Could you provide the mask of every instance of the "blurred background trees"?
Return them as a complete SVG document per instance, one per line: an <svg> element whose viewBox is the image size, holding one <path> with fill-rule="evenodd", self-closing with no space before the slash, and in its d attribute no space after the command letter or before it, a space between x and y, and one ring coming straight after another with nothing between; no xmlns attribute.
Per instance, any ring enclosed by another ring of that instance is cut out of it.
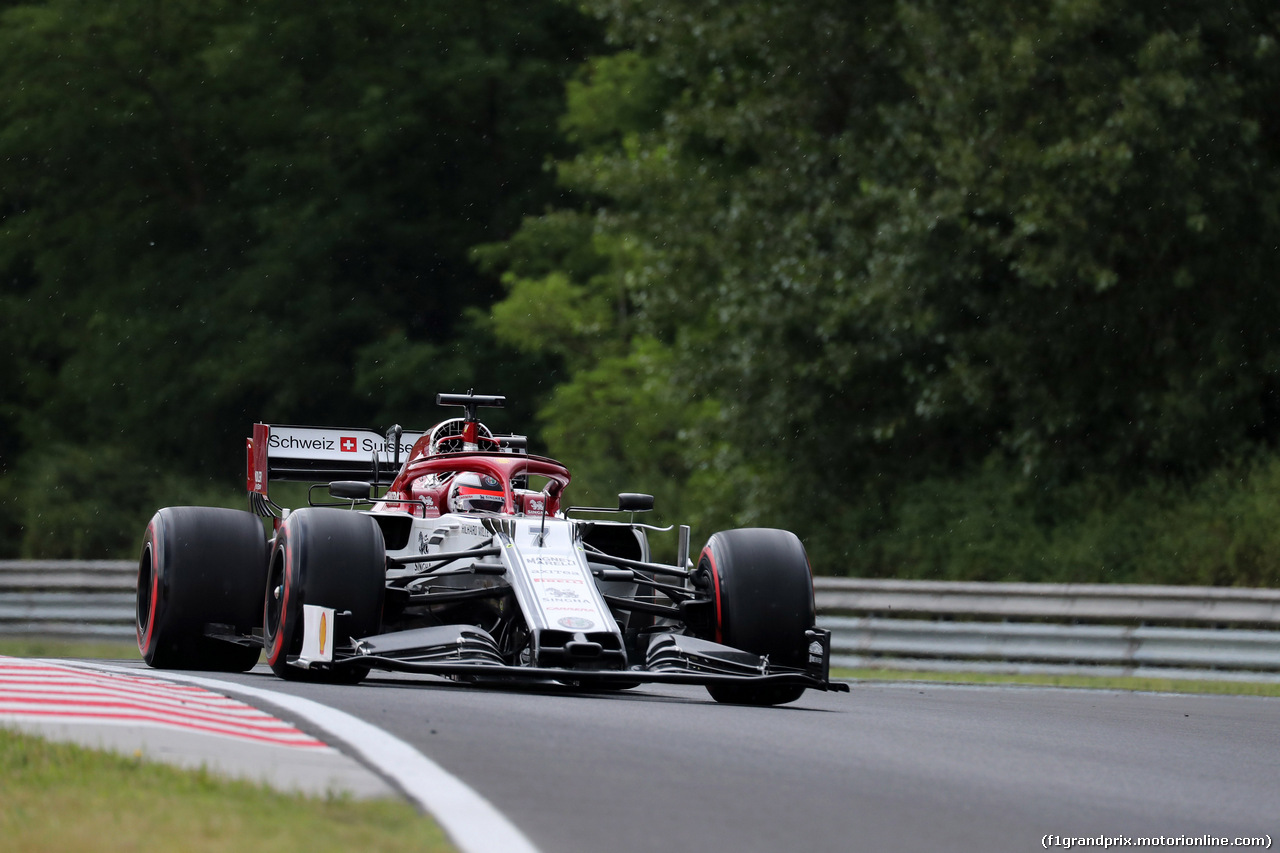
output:
<svg viewBox="0 0 1280 853"><path fill-rule="evenodd" d="M693 521L698 533L752 523L796 529L821 572L956 578L1280 583L1280 534L1274 532L1280 476L1280 297L1271 281L1280 244L1280 126L1271 105L1280 89L1280 14L1267 4L1057 2L1033 9L994 0L685 4L665 0L508 4L328 6L127 2L109 7L54 0L1 6L0 295L10 365L0 386L5 550L50 555L129 553L136 535L126 518L235 489L246 426L254 420L423 426L435 420L434 392L468 388L509 395L508 423L575 470L575 502L607 501L619 489L654 491L666 521Z"/></svg>
<svg viewBox="0 0 1280 853"><path fill-rule="evenodd" d="M208 500L233 491L247 428L255 421L352 424L433 421L437 390L551 385L545 365L504 348L467 312L484 310L499 288L467 258L471 245L508 236L522 217L560 195L544 160L568 149L556 130L567 76L599 41L599 26L572 8L554 2L439 4L280 3L127 1L109 4L55 0L5 6L0 23L5 59L0 66L0 312L7 352L0 418L5 551L61 556L132 552L139 522L158 504ZM515 418L532 412L533 395L512 394Z"/></svg>

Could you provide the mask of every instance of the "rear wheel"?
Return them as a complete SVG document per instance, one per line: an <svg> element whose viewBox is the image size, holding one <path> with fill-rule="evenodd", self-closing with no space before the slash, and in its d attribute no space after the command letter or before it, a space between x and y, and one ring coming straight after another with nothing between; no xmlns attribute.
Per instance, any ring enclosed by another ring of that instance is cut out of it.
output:
<svg viewBox="0 0 1280 853"><path fill-rule="evenodd" d="M148 526L139 562L136 598L136 632L139 649L145 661L152 667L236 672L251 669L260 657L259 645L244 645L207 636L210 625L220 632L246 636L261 624L263 583L266 574L268 549L261 521L249 512L209 507L169 507L156 512Z"/></svg>
<svg viewBox="0 0 1280 853"><path fill-rule="evenodd" d="M350 639L371 636L380 631L385 583L385 545L380 529L371 517L355 512L325 508L305 508L292 513L278 529L268 571L263 619L267 662L275 673L284 679L356 683L368 675L368 667L342 667L334 669L305 669L288 665L288 658L302 653L304 603L350 613L334 626L333 642L337 645Z"/></svg>
<svg viewBox="0 0 1280 853"><path fill-rule="evenodd" d="M798 537L788 531L763 528L749 528L713 533L701 554L695 581L712 594L715 615L710 640L768 658L771 664L802 669L807 665L808 645L805 634L815 623L812 576L805 551ZM757 705L777 705L797 700L806 688L796 686L720 684L707 686L710 694L718 702Z"/></svg>

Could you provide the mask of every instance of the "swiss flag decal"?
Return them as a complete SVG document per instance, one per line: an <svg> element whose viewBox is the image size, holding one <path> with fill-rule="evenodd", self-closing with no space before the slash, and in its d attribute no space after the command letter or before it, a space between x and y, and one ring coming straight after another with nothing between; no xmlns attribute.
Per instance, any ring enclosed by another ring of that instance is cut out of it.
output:
<svg viewBox="0 0 1280 853"><path fill-rule="evenodd" d="M347 437L345 436L340 438L340 450L343 452L356 452L357 448L357 441L355 437Z"/></svg>

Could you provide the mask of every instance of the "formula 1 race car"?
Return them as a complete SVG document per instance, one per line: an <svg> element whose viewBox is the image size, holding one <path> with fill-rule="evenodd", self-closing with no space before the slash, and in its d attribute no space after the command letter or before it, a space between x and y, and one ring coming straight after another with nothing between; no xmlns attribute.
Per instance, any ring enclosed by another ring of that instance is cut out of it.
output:
<svg viewBox="0 0 1280 853"><path fill-rule="evenodd" d="M503 406L504 397L438 394L439 405L462 407L465 414L417 434L393 426L384 438L373 431L256 424L247 443L247 481L251 511L203 507L169 507L156 512L145 533L137 584L137 639L143 657L151 667L235 671L252 669L264 650L269 668L284 679L358 683L373 669L429 674L470 682L555 681L585 689L619 690L645 683L703 684L717 702L775 706L798 699L805 689L848 690L829 680L830 633L816 627L811 572L803 545L793 533L775 529L737 529L712 534L695 564L689 557L689 527L679 526L674 563L653 561L648 533L665 530L634 520L654 506L651 495L623 493L616 508L561 506L571 474L555 460L528 455L524 436L494 434L477 418L477 408ZM289 511L270 500L269 483L280 480L310 482L307 507ZM273 520L269 539L262 519Z"/></svg>

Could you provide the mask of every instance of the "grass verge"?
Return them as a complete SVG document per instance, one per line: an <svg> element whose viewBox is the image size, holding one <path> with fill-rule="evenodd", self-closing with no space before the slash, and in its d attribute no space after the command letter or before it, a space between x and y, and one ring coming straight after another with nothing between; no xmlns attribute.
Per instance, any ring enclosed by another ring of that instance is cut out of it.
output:
<svg viewBox="0 0 1280 853"><path fill-rule="evenodd" d="M1008 674L916 671L906 670L832 668L831 677L845 680L894 681L908 681L959 684L1017 684L1039 686L1181 693L1267 696L1280 696L1280 684L1253 682L1220 681L1141 677L1031 674Z"/></svg>
<svg viewBox="0 0 1280 853"><path fill-rule="evenodd" d="M240 853L265 849L274 853L339 851L453 853L454 849L436 823L401 800L358 800L346 797L319 798L279 792L264 786L67 744L6 730L0 725L0 836L3 849L38 850L47 853L129 853L153 849L179 849L193 853ZM37 638L0 638L0 655L23 657L138 659L139 653L133 642L78 641Z"/></svg>
<svg viewBox="0 0 1280 853"><path fill-rule="evenodd" d="M0 638L0 656L39 658L95 659L104 660L141 660L140 653L134 641L87 641L41 638Z"/></svg>
<svg viewBox="0 0 1280 853"><path fill-rule="evenodd" d="M238 853L265 849L277 853L319 853L331 851L450 853L455 850L435 823L400 800L357 800L345 797L318 798L280 792L252 783L227 780L203 771L188 771L125 756L55 742L0 728L0 833L5 849L66 853L116 853L160 849L179 849L193 853Z"/></svg>
<svg viewBox="0 0 1280 853"><path fill-rule="evenodd" d="M0 637L0 655L15 657L44 657L98 659L139 659L140 655L136 644L132 641L90 641L54 639L35 637Z"/></svg>

